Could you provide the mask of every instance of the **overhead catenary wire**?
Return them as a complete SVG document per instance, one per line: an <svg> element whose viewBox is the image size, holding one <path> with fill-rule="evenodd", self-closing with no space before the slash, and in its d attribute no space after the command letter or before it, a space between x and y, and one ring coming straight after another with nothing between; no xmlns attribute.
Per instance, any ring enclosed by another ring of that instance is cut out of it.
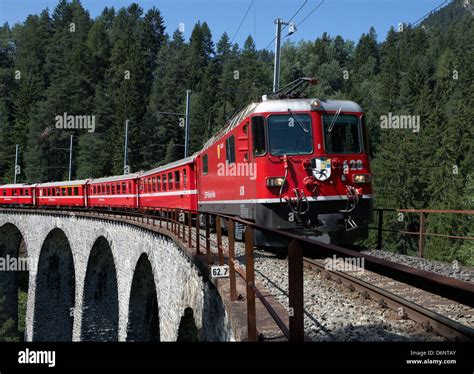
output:
<svg viewBox="0 0 474 374"><path fill-rule="evenodd" d="M252 0L249 5L246 12L239 25L232 39L230 44L233 44L234 41L239 32L241 27L245 20L253 4L254 4L255 0Z"/></svg>
<svg viewBox="0 0 474 374"><path fill-rule="evenodd" d="M450 1L451 0L445 0L445 1L436 7L431 10L423 16L416 20L416 21L409 23L409 26L413 26L415 25L427 17Z"/></svg>
<svg viewBox="0 0 474 374"><path fill-rule="evenodd" d="M305 18L302 19L297 25L298 28L301 27L302 24L318 9L322 6L325 1L326 0L321 0L321 2L312 10L307 14ZM288 34L283 37L283 40L287 38L290 35Z"/></svg>
<svg viewBox="0 0 474 374"><path fill-rule="evenodd" d="M294 19L303 8L306 4L308 1L309 0L305 0L304 2L293 15L288 22L289 23ZM268 49L274 42L276 38L276 35L265 48L266 49ZM284 25L281 31L283 31L287 26L288 25Z"/></svg>

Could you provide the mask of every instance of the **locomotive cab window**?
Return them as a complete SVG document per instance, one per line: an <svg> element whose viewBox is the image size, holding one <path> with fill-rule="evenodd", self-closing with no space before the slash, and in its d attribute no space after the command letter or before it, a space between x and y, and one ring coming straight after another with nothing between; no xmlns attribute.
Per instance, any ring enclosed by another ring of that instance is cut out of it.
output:
<svg viewBox="0 0 474 374"><path fill-rule="evenodd" d="M360 153L362 152L361 145L361 134L359 120L355 115L323 115L323 125L325 150L329 154L343 154Z"/></svg>
<svg viewBox="0 0 474 374"><path fill-rule="evenodd" d="M304 114L299 114L289 113L291 114L279 115L271 115L268 119L269 148L272 155L294 155L311 154L313 151L313 142L311 116Z"/></svg>
<svg viewBox="0 0 474 374"><path fill-rule="evenodd" d="M253 156L263 156L266 152L266 142L265 135L264 118L261 116L256 116L251 118L251 124L253 143Z"/></svg>
<svg viewBox="0 0 474 374"><path fill-rule="evenodd" d="M235 163L235 136L233 135L226 140L226 160L228 164Z"/></svg>

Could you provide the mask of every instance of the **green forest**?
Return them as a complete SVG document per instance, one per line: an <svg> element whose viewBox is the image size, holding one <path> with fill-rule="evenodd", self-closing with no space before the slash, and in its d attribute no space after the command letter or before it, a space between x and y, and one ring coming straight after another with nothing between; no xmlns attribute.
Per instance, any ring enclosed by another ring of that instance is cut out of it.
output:
<svg viewBox="0 0 474 374"><path fill-rule="evenodd" d="M92 178L123 173L124 123L129 120L129 162L132 172L144 170L181 158L184 152L182 118L157 112L185 113L185 90L192 89L190 151L197 151L210 136L223 127L233 114L272 89L273 53L271 49L257 49L251 35L241 47L225 33L215 40L205 20L194 25L188 41L180 30L168 30L163 14L154 7L145 12L137 3L121 9L107 8L94 20L78 0L68 2L61 0L53 10L30 16L21 24L0 26L0 183L12 182L14 173L15 145L19 143L20 183L65 180L68 175L70 135L74 135L73 179ZM357 42L324 33L315 40L295 42L285 40L282 48L281 77L282 85L302 76L315 76L320 83L310 89L309 96L354 100L360 104L366 113L369 126L376 208L474 209L473 127L474 107L474 21L470 9L464 8L462 0L455 0L415 25L396 25L380 43L375 30L368 24L367 31ZM474 242L436 238L427 238L427 257L474 265ZM474 236L472 217L456 215L434 215L428 217L427 232ZM95 133L82 130L66 131L55 129L55 116L62 113L97 116ZM381 129L380 117L389 114L420 116L420 132L405 129ZM385 235L387 249L408 253L416 250L416 238L395 234ZM387 228L417 231L417 215L402 218L388 215ZM373 246L374 236L365 245Z"/></svg>

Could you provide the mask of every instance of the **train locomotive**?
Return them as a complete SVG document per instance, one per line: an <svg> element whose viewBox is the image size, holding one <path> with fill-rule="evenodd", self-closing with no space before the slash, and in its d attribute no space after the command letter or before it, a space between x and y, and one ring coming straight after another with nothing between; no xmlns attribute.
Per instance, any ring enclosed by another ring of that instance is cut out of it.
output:
<svg viewBox="0 0 474 374"><path fill-rule="evenodd" d="M208 140L201 150L190 157L147 171L128 175L78 181L25 185L20 184L0 186L0 205L42 205L122 208L149 210L165 207L187 209L237 216L264 226L293 233L329 243L345 244L366 238L372 217L372 189L367 130L364 113L358 104L350 101L304 98L304 89L315 81L310 78L300 78L275 93L263 96L261 101L250 104L230 120L227 126ZM289 244L280 238L255 230L255 242L257 246L284 247ZM243 234L236 225L237 238Z"/></svg>

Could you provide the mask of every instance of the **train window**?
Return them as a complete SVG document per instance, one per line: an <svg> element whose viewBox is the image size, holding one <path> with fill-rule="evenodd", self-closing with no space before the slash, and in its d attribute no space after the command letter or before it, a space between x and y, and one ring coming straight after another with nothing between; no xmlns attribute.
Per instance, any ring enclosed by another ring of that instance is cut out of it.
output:
<svg viewBox="0 0 474 374"><path fill-rule="evenodd" d="M166 191L167 189L167 179L166 174L163 174L163 191Z"/></svg>
<svg viewBox="0 0 474 374"><path fill-rule="evenodd" d="M74 195L79 196L79 187L74 187Z"/></svg>
<svg viewBox="0 0 474 374"><path fill-rule="evenodd" d="M265 135L264 118L261 116L252 117L251 124L252 128L253 148L253 156L263 156L266 152L266 142Z"/></svg>
<svg viewBox="0 0 474 374"><path fill-rule="evenodd" d="M173 181L172 174L170 171L168 174L168 189L171 190L173 189Z"/></svg>
<svg viewBox="0 0 474 374"><path fill-rule="evenodd" d="M67 188L67 194L68 196L72 196L72 191L73 193L72 188Z"/></svg>
<svg viewBox="0 0 474 374"><path fill-rule="evenodd" d="M61 188L61 195L63 196L67 196L67 188Z"/></svg>
<svg viewBox="0 0 474 374"><path fill-rule="evenodd" d="M109 195L110 193L110 186L108 183L106 186L106 194Z"/></svg>
<svg viewBox="0 0 474 374"><path fill-rule="evenodd" d="M61 196L60 192L60 188L55 188L55 196Z"/></svg>
<svg viewBox="0 0 474 374"><path fill-rule="evenodd" d="M5 189L3 190L2 191L3 196L6 196L6 190Z"/></svg>
<svg viewBox="0 0 474 374"><path fill-rule="evenodd" d="M161 178L159 175L157 178L157 191L161 191Z"/></svg>
<svg viewBox="0 0 474 374"><path fill-rule="evenodd" d="M126 194L127 192L127 184L126 182L122 182L122 194Z"/></svg>
<svg viewBox="0 0 474 374"><path fill-rule="evenodd" d="M202 159L202 163L203 165L202 167L203 171L203 175L209 174L208 173L208 156L209 155L205 154Z"/></svg>
<svg viewBox="0 0 474 374"><path fill-rule="evenodd" d="M185 169L183 169L183 188L186 189L187 187L187 170Z"/></svg>
<svg viewBox="0 0 474 374"><path fill-rule="evenodd" d="M177 171L175 171L175 189L180 189L180 174L179 170Z"/></svg>
<svg viewBox="0 0 474 374"><path fill-rule="evenodd" d="M353 115L345 115L341 114L335 117L335 115L323 115L323 125L325 150L329 154L340 154L361 153L361 147L359 127L359 122L357 117Z"/></svg>
<svg viewBox="0 0 474 374"><path fill-rule="evenodd" d="M269 148L272 155L292 155L309 154L313 152L313 142L311 118L308 114L285 114L283 115L271 115L268 119Z"/></svg>
<svg viewBox="0 0 474 374"><path fill-rule="evenodd" d="M111 194L114 195L115 193L115 184L111 184Z"/></svg>
<svg viewBox="0 0 474 374"><path fill-rule="evenodd" d="M226 141L226 159L228 164L235 163L235 139L234 135L231 135Z"/></svg>

